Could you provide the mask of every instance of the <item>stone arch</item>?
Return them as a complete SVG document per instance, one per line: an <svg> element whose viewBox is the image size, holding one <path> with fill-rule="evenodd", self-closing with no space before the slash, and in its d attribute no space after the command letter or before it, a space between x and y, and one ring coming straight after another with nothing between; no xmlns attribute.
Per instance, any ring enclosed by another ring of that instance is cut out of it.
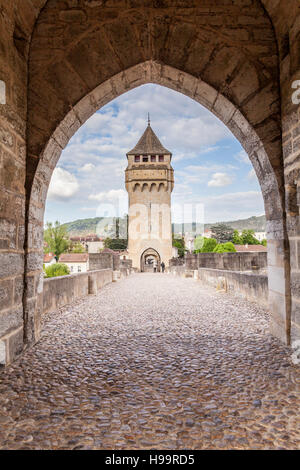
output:
<svg viewBox="0 0 300 470"><path fill-rule="evenodd" d="M275 313L272 332L287 342L289 323L285 293L287 288L288 277L287 273L284 216L282 205L282 188L278 181L278 176L273 169L264 145L254 129L241 112L226 97L202 80L163 64L153 61L147 61L120 73L99 86L86 96L71 109L53 133L40 157L36 173L34 177L29 205L28 222L28 249L27 268L37 287L34 298L28 299L34 307L32 315L35 319L35 337L39 335L39 321L40 313L38 307L41 303L42 283L40 275L42 263L42 243L44 206L49 182L62 150L72 136L79 128L95 111L115 97L116 90L121 94L133 88L146 83L154 83L174 89L192 98L207 108L223 121L241 143L247 152L256 172L262 191L268 223L269 258L270 274L269 278L270 298L270 307ZM29 339L32 327L28 323L30 331L26 334ZM142 190L149 185L144 183Z"/></svg>
<svg viewBox="0 0 300 470"><path fill-rule="evenodd" d="M142 190L141 189L140 184L139 183L135 183L133 190L134 192Z"/></svg>
<svg viewBox="0 0 300 470"><path fill-rule="evenodd" d="M141 255L140 260L140 268L141 272L145 272L146 270L146 263L147 257L152 257L156 259L157 266L157 270L160 271L160 267L161 259L159 254L158 251L150 247L151 248L147 248Z"/></svg>
<svg viewBox="0 0 300 470"><path fill-rule="evenodd" d="M147 191L149 190L149 186L148 183L143 183L141 189L142 192Z"/></svg>
<svg viewBox="0 0 300 470"><path fill-rule="evenodd" d="M5 307L3 311L14 318L16 309L24 310L14 328L1 333L7 348L7 362L11 361L23 348L23 316L28 330L37 331L36 298L41 289L41 282L36 283L41 262L36 254L42 236L38 225L44 209L30 201L33 184L36 192L46 191L41 168L36 182L35 177L39 159L49 145L49 139L71 110L100 84L140 63L151 61L167 65L203 81L214 88L216 100L208 99L208 107L221 108L225 102L218 102L219 92L247 119L261 141L277 180L282 208L281 213L269 215L268 227L273 240L269 245L269 261L277 270L277 279L282 279L282 270L286 271L286 286L276 300L275 289L272 302L277 335L285 340L289 335L287 303L292 296L292 317L293 339L300 339L299 252L300 231L299 216L300 185L295 183L294 170L298 168L300 151L299 138L300 107L292 103L293 82L299 79L300 65L299 43L300 31L299 0L236 0L231 2L209 1L209 15L206 3L192 0L179 0L140 0L135 2L118 0L117 7L113 1L60 0L15 0L12 9L9 2L3 2L1 14L3 54L0 58L1 78L7 84L7 105L0 107L0 120L4 135L0 145L9 164L10 178L3 170L1 217L4 224L3 239L1 283L6 287L7 276L19 293L9 310ZM242 57L240 64L231 72L226 65L229 47L233 56ZM70 114L66 126L77 128L84 120L84 108L78 116ZM58 143L58 152L68 139L61 128L53 138L54 146ZM118 96L120 82L116 82L113 90L108 86L107 93L114 97ZM235 125L239 140L246 142L246 129L239 131ZM265 168L261 170L258 156L257 170L267 180ZM76 57L83 59L81 67L74 68ZM276 201L277 195L270 190L269 197ZM104 40L107 46L102 54L100 47ZM176 87L181 88L185 85L183 77ZM91 27L93 15L97 31ZM27 285L23 296L23 277ZM103 104L94 101L95 109ZM124 33L123 27L130 29L129 34ZM30 343L29 332L24 343ZM111 56L111 61L107 62L104 56ZM288 278L291 265L291 285ZM28 255L24 266L24 252ZM270 284L279 284L274 278ZM82 18L89 12L82 24ZM101 36L98 42L97 30ZM91 78L98 83L90 83Z"/></svg>
<svg viewBox="0 0 300 470"><path fill-rule="evenodd" d="M156 190L157 190L157 184L155 183L151 183L150 190L150 192L152 192Z"/></svg>
<svg viewBox="0 0 300 470"><path fill-rule="evenodd" d="M158 188L158 192L166 190L165 185L164 183L159 183Z"/></svg>

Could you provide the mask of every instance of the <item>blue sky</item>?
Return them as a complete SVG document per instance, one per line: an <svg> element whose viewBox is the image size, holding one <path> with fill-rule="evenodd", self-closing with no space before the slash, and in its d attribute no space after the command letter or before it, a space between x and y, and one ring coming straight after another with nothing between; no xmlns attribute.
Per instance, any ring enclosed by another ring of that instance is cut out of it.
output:
<svg viewBox="0 0 300 470"><path fill-rule="evenodd" d="M147 113L150 113L152 128L165 147L173 153L172 164L174 169L175 185L172 197L172 203L175 208L183 204L203 204L205 223L245 218L265 213L260 187L250 160L240 144L222 122L211 113L193 100L179 93L157 85L149 84L137 88L115 99L92 116L73 137L64 151L53 174L48 193L44 220L65 222L104 215L114 215L109 212L110 205L122 200L122 213L126 210L127 195L124 183L124 171L127 165L126 152L135 146L147 126ZM175 209L172 221L180 222L181 215Z"/></svg>

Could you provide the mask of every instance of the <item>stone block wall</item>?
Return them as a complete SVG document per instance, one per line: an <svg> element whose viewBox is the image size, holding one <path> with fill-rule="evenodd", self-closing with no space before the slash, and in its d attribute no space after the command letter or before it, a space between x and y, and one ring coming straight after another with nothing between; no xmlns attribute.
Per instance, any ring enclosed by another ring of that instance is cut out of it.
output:
<svg viewBox="0 0 300 470"><path fill-rule="evenodd" d="M268 275L263 275L215 269L200 268L198 271L198 278L203 284L207 284L220 290L224 290L229 293L239 296L247 300L255 302L268 309Z"/></svg>
<svg viewBox="0 0 300 470"><path fill-rule="evenodd" d="M89 271L92 271L102 269L110 269L115 270L116 264L113 254L109 253L93 253L89 254Z"/></svg>
<svg viewBox="0 0 300 470"><path fill-rule="evenodd" d="M43 299L43 313L54 311L63 306L71 303L75 300L86 296L90 294L95 294L105 285L112 282L113 271L110 268L101 270L51 278L44 280Z"/></svg>
<svg viewBox="0 0 300 470"><path fill-rule="evenodd" d="M27 316L27 312L23 307L24 275L25 260L24 253L25 227L26 223L25 206L26 192L25 188L26 170L26 138L27 116L27 62L30 33L36 18L36 10L29 7L28 3L17 0L13 2L0 0L0 75L2 95L0 101L0 367L13 361L23 350L24 338L24 320ZM16 14L19 7L22 13ZM31 284L30 288L35 289Z"/></svg>
<svg viewBox="0 0 300 470"><path fill-rule="evenodd" d="M202 267L214 269L222 269L234 271L242 271L261 270L267 268L267 252L260 252L256 253L246 252L241 253L206 253L190 254L185 257L185 265L187 270L194 270Z"/></svg>

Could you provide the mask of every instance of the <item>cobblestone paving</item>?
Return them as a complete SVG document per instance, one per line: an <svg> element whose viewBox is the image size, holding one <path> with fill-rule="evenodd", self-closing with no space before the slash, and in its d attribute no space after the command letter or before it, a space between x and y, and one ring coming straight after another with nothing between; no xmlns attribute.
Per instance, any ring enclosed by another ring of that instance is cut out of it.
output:
<svg viewBox="0 0 300 470"><path fill-rule="evenodd" d="M38 345L0 374L0 449L275 449L295 449L300 447L299 422L300 397L299 392L300 375L298 368L291 363L290 350L268 335L268 313L255 305L205 287L195 280L174 278L165 274L137 274L119 282L108 285L96 296L91 296L44 317L43 335Z"/></svg>

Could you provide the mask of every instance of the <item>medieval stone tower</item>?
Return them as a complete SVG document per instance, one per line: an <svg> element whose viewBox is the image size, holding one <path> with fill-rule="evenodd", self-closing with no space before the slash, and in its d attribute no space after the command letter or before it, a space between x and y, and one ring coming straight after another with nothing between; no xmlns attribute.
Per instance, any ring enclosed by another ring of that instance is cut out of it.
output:
<svg viewBox="0 0 300 470"><path fill-rule="evenodd" d="M172 154L161 143L151 128L148 118L148 126L135 147L127 153L128 165L125 171L126 187L129 197L128 242L128 251L134 267L142 271L153 271L153 267L157 265L159 271L161 261L167 266L172 256L171 202L171 195L174 185L173 169L171 165Z"/></svg>

